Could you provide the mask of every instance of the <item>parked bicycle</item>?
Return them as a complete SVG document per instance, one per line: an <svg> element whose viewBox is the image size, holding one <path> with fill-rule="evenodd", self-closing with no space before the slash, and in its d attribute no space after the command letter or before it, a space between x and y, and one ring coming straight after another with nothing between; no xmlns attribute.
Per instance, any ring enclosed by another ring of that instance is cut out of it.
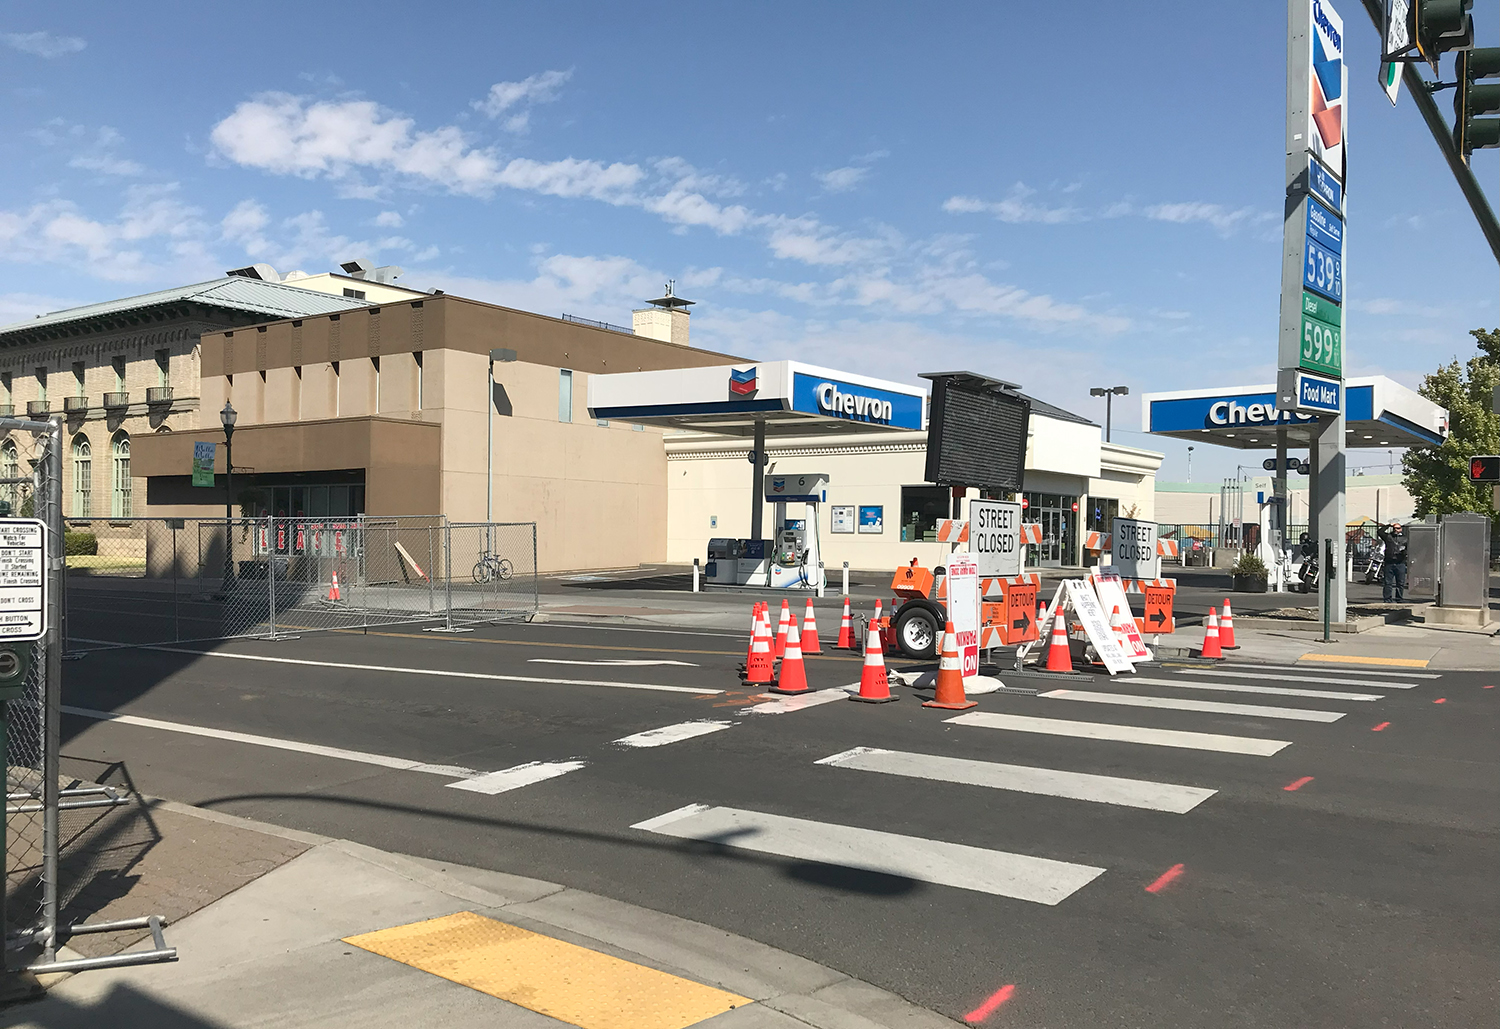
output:
<svg viewBox="0 0 1500 1029"><path fill-rule="evenodd" d="M484 553L479 558L472 570L473 581L477 584L486 584L496 581L505 581L511 579L514 573L512 564L510 560L498 557L491 553Z"/></svg>

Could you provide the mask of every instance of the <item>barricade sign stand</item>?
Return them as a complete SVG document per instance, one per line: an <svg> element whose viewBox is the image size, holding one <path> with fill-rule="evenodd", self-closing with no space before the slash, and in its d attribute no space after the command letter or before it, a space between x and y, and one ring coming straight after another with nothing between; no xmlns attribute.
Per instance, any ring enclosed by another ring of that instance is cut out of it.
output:
<svg viewBox="0 0 1500 1029"><path fill-rule="evenodd" d="M1124 637L1129 654L1134 661L1155 659L1146 647L1134 619L1122 578L1113 571L1100 571L1090 575L1089 580L1101 604L1101 610L1108 611L1119 610L1122 618L1121 631Z"/></svg>
<svg viewBox="0 0 1500 1029"><path fill-rule="evenodd" d="M947 567L947 608L956 638L966 689L979 673L980 612L979 573L978 562L966 555L955 554L950 557Z"/></svg>

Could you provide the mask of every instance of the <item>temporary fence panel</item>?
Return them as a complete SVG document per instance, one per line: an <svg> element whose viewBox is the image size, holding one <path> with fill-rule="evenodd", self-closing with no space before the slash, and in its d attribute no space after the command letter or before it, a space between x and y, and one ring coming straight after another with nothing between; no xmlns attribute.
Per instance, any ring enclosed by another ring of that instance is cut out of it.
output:
<svg viewBox="0 0 1500 1029"><path fill-rule="evenodd" d="M539 605L535 523L451 523L445 529L443 579L447 593L446 606L453 623L462 625L501 620L525 619L535 614Z"/></svg>

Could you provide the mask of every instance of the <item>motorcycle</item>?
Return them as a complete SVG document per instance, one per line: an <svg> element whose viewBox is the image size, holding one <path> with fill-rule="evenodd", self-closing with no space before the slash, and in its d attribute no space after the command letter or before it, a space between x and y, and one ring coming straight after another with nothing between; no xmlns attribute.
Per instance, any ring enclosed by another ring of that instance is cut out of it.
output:
<svg viewBox="0 0 1500 1029"><path fill-rule="evenodd" d="M1319 567L1316 542L1306 533L1302 533L1299 540L1299 551L1303 559L1297 570L1298 582L1298 590L1304 594L1319 590Z"/></svg>
<svg viewBox="0 0 1500 1029"><path fill-rule="evenodd" d="M1383 580L1384 552L1382 547L1372 553L1363 581L1366 585L1380 584Z"/></svg>

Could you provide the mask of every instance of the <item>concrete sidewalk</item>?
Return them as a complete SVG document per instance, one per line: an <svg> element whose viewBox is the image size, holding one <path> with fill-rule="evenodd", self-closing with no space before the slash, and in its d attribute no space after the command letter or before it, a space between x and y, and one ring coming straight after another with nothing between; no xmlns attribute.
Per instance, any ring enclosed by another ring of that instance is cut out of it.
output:
<svg viewBox="0 0 1500 1029"><path fill-rule="evenodd" d="M181 816L182 831L208 839L231 833L244 861L280 861L271 871L167 927L167 942L179 951L178 963L80 973L52 983L45 997L0 1011L0 1026L34 1029L228 1029L232 1027L510 1027L536 1029L569 1025L540 1011L564 1013L586 1029L678 1029L689 1024L737 1029L952 1029L955 1022L838 971L715 928L543 881L381 852L365 846L159 801L152 807ZM473 935L426 936L426 952L415 963L467 969L445 978L344 940L465 912L463 926L486 926L505 939L498 947L476 944ZM512 945L516 936L540 945L547 956L528 965ZM446 952L435 952L433 939L450 941ZM702 1018L704 998L717 1013Z"/></svg>

